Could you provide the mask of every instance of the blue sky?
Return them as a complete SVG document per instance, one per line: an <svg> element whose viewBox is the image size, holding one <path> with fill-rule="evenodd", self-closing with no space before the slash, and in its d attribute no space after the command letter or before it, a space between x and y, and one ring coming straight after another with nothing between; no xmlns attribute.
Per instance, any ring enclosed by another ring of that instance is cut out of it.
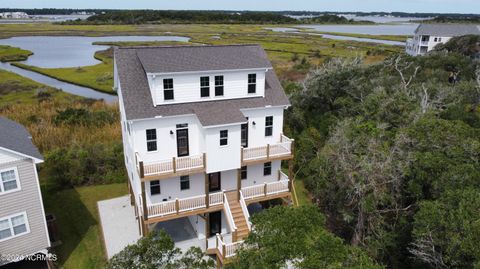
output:
<svg viewBox="0 0 480 269"><path fill-rule="evenodd" d="M390 11L423 12L462 13L480 13L480 0L167 0L169 1L161 0L0 0L0 7L5 8L88 8L133 9L175 9L244 10L301 10L324 11Z"/></svg>

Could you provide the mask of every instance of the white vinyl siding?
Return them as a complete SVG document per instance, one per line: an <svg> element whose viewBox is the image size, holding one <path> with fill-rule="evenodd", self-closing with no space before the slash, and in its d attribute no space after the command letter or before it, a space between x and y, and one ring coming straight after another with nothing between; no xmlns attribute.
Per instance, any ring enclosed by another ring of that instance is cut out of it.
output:
<svg viewBox="0 0 480 269"><path fill-rule="evenodd" d="M265 88L265 70L262 71L256 71L256 93L248 94L248 74L252 74L255 72L249 71L232 71L190 74L174 74L162 76L158 75L153 78L151 85L156 105L193 102L214 100L233 99L240 98L264 96ZM167 78L173 78L174 98L173 100L164 100L164 94L163 79ZM201 77L206 77L210 77L209 83L210 89L209 97L201 97L200 91L201 87ZM223 76L223 96L215 96L215 76Z"/></svg>

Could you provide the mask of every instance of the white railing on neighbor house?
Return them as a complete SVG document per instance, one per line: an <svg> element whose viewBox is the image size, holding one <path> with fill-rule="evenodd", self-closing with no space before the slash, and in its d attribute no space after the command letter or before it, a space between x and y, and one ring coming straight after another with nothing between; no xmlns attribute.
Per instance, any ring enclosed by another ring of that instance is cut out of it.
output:
<svg viewBox="0 0 480 269"><path fill-rule="evenodd" d="M142 178L149 176L159 176L163 175L174 174L178 172L186 172L194 170L200 170L205 168L205 164L206 158L205 154L182 157L174 157L170 159L166 159L162 160L146 162L142 161L137 151L135 155L137 169L140 176Z"/></svg>
<svg viewBox="0 0 480 269"><path fill-rule="evenodd" d="M273 182L255 185L247 187L243 187L242 186L241 191L245 200L247 200L259 197L264 196L272 195L285 192L289 192L289 181L288 176L287 178L285 174L286 179L281 180Z"/></svg>
<svg viewBox="0 0 480 269"><path fill-rule="evenodd" d="M268 159L272 157L288 156L292 155L292 149L294 140L289 138L282 134L281 133L280 142L273 144L268 144L265 146L256 147L242 148L242 161L251 161Z"/></svg>
<svg viewBox="0 0 480 269"><path fill-rule="evenodd" d="M222 239L221 235L217 234L216 237L216 248L219 254L223 259L235 256L237 250L240 248L244 241L240 241L231 243L225 243Z"/></svg>
<svg viewBox="0 0 480 269"><path fill-rule="evenodd" d="M240 200L239 202L241 206L242 211L246 219L248 229L251 230L251 228L250 215L246 204L245 201L242 191L240 191Z"/></svg>
<svg viewBox="0 0 480 269"><path fill-rule="evenodd" d="M147 213L149 218L156 217L161 217L173 214L178 214L184 212L196 210L208 207L207 206L206 201L206 194L201 195L179 199L172 200L158 203L152 204L147 205ZM223 204L224 200L224 191L220 192L214 193L209 194L209 206L213 206Z"/></svg>

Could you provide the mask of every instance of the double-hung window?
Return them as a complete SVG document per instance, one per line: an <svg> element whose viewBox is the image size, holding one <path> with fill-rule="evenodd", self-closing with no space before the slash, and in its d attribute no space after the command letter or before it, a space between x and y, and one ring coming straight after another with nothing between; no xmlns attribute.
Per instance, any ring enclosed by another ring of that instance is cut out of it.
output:
<svg viewBox="0 0 480 269"><path fill-rule="evenodd" d="M256 74L248 74L248 93L256 93Z"/></svg>
<svg viewBox="0 0 480 269"><path fill-rule="evenodd" d="M27 217L25 212L22 212L24 213L14 215L1 219L0 220L0 242L8 239L14 237L19 236L23 234L25 234L29 232Z"/></svg>
<svg viewBox="0 0 480 269"><path fill-rule="evenodd" d="M160 182L159 180L153 180L155 181L150 181L150 194L152 195L156 195L161 193Z"/></svg>
<svg viewBox="0 0 480 269"><path fill-rule="evenodd" d="M273 134L273 116L267 116L265 119L265 136L272 136Z"/></svg>
<svg viewBox="0 0 480 269"><path fill-rule="evenodd" d="M268 176L271 175L272 165L272 163L270 162L266 162L268 163L264 163L264 176Z"/></svg>
<svg viewBox="0 0 480 269"><path fill-rule="evenodd" d="M207 75L206 77L200 77L200 96L203 97L209 97L210 95L210 79Z"/></svg>
<svg viewBox="0 0 480 269"><path fill-rule="evenodd" d="M223 96L224 94L224 76L215 76L215 96Z"/></svg>
<svg viewBox="0 0 480 269"><path fill-rule="evenodd" d="M147 150L148 151L156 151L157 149L157 140L156 129L147 129L146 132Z"/></svg>
<svg viewBox="0 0 480 269"><path fill-rule="evenodd" d="M190 188L190 180L188 175L186 176L181 176L180 179L180 189L183 190L189 190Z"/></svg>
<svg viewBox="0 0 480 269"><path fill-rule="evenodd" d="M17 169L15 168L10 168L6 169L0 170L0 195L4 193L11 192L20 189L19 179Z"/></svg>
<svg viewBox="0 0 480 269"><path fill-rule="evenodd" d="M173 79L171 78L167 79L163 79L164 95L164 100L173 100L174 98L174 92Z"/></svg>
<svg viewBox="0 0 480 269"><path fill-rule="evenodd" d="M220 133L220 146L224 146L228 145L228 130L221 130Z"/></svg>

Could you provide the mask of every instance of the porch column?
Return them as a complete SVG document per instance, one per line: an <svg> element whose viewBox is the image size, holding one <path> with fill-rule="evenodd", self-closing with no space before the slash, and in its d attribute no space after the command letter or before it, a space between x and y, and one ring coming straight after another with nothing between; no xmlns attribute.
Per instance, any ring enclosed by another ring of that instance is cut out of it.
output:
<svg viewBox="0 0 480 269"><path fill-rule="evenodd" d="M145 183L143 180L141 183L142 200L143 212L143 218L145 221L148 220L148 214L146 198L145 189Z"/></svg>
<svg viewBox="0 0 480 269"><path fill-rule="evenodd" d="M205 194L206 194L205 199L205 203L207 210L209 207L209 178L207 173L205 173Z"/></svg>
<svg viewBox="0 0 480 269"><path fill-rule="evenodd" d="M237 169L237 200L240 201L240 197L241 185L241 168L239 169Z"/></svg>

